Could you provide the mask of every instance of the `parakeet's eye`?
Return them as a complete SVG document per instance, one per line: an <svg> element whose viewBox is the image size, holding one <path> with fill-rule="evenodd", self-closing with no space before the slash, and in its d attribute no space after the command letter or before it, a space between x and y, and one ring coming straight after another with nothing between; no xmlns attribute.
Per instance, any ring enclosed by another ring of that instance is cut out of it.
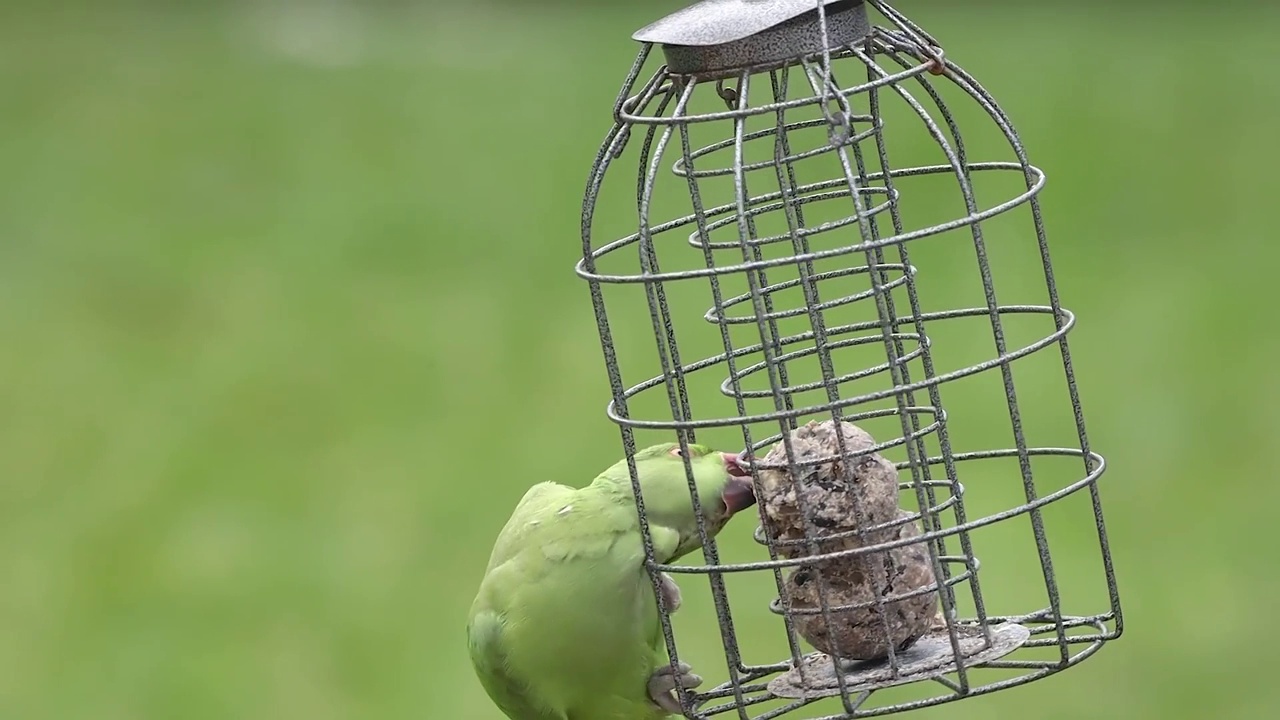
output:
<svg viewBox="0 0 1280 720"><path fill-rule="evenodd" d="M678 445L670 451L669 454L674 457L682 457L682 453L681 449Z"/></svg>

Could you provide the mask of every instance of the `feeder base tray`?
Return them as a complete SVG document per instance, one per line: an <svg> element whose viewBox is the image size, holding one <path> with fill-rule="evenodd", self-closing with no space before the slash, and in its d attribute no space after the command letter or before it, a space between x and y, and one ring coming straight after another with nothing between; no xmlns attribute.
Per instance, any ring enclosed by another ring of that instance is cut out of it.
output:
<svg viewBox="0 0 1280 720"><path fill-rule="evenodd" d="M886 688L926 680L955 671L956 662L947 628L938 628L922 637L907 650L896 653L898 672L894 673L887 660L871 661L839 661L846 689L852 693ZM773 679L768 685L768 690L777 697L809 700L840 695L840 686L831 657L818 651L802 658L799 666ZM990 626L991 644L986 646L981 628L964 625L956 627L958 645L966 667L972 666L998 659L1018 649L1030 638L1030 631L1022 625L1008 622Z"/></svg>

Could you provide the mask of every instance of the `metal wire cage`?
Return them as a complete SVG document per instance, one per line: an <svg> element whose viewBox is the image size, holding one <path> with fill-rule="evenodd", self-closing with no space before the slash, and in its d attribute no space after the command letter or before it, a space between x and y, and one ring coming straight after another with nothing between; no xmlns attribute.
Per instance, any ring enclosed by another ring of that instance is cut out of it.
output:
<svg viewBox="0 0 1280 720"><path fill-rule="evenodd" d="M704 690L680 690L686 718L851 718L888 714L1013 687L1075 665L1122 632L1121 608L1096 483L1106 463L1089 445L1066 337L1076 317L1060 305L1038 200L1046 174L1029 163L1013 124L985 88L944 54L937 40L882 0L706 0L635 33L642 46L614 106L614 122L590 172L582 214L583 258L575 270L589 285L613 397L607 415L620 426L626 457L635 455L638 432L673 433L683 446L704 435L739 427L759 496L764 450L781 442L790 478L802 475L790 438L806 419L847 421L877 432L874 447L840 447L831 457L851 462L875 452L894 460L910 521L922 527L914 542L926 548L941 615L926 635L871 662L803 651L796 621L850 610L823 596L818 609L789 607L786 575L842 553L797 557L761 523L756 557L729 563L703 528L703 566L656 564L633 465L632 472L655 592L662 572L706 577L725 653L728 681ZM603 198L606 178L626 177L635 212L625 227ZM771 578L772 604L746 605L726 587L744 578ZM626 345L653 339L658 356L641 381L624 374L623 359L655 356ZM771 617L782 640L738 633L744 615ZM1004 304L995 289L997 273L1020 294L1036 292L1043 302ZM1054 558L1048 525L1070 536L1073 551L1065 561ZM662 609L662 630L673 666L681 660L670 613ZM843 556L866 558L906 544L897 540L865 544ZM986 139L962 138L961 125L986 131ZM978 556L986 547L995 559L980 574ZM974 161L980 149L1009 159ZM1029 384L1040 400L1019 401ZM864 602L883 608L895 595ZM816 529L805 509L805 536Z"/></svg>

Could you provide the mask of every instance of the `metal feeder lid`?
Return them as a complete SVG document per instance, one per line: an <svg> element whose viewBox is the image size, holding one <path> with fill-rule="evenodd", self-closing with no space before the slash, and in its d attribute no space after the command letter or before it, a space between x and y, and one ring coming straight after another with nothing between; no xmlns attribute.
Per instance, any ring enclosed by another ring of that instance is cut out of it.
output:
<svg viewBox="0 0 1280 720"><path fill-rule="evenodd" d="M679 10L635 32L631 38L640 42L693 46L715 45L742 39L809 11L816 11L818 0L703 0L698 3ZM823 5L830 5L841 0L823 0Z"/></svg>
<svg viewBox="0 0 1280 720"><path fill-rule="evenodd" d="M697 74L779 62L823 50L817 19L818 0L704 0L677 11L635 32L631 38L639 42L662 44L671 72ZM827 46L834 47L849 44L861 38L870 28L862 0L821 0L823 6L839 5L827 11Z"/></svg>

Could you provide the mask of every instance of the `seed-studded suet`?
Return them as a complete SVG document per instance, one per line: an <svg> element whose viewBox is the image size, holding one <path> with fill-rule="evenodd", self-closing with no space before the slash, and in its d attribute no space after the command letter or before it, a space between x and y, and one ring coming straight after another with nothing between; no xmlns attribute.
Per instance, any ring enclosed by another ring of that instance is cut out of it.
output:
<svg viewBox="0 0 1280 720"><path fill-rule="evenodd" d="M854 457L841 457L834 421L812 422L791 432L790 441L800 476L793 481L789 473L785 443L780 440L762 460L760 504L764 521L775 540L781 541L779 555L789 558L807 557L920 536L918 527L898 505L899 484L895 466L876 452L866 453L876 442L868 433L848 422L839 423L845 452ZM937 595L929 553L921 542L887 550L808 563L793 570L786 577L785 589L795 630L818 650L848 659L868 660L885 658L891 648L906 649L931 628L937 611ZM802 503L812 519L813 537L818 538L817 554L808 546ZM821 594L827 599L828 615L821 613ZM875 601L883 598L883 615Z"/></svg>

